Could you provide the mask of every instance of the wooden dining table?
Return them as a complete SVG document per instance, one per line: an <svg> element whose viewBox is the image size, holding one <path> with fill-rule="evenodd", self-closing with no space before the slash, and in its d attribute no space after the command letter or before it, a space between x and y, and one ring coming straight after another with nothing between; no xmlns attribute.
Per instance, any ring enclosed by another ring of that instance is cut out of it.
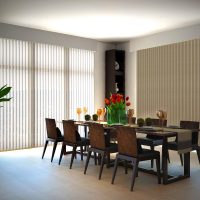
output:
<svg viewBox="0 0 200 200"><path fill-rule="evenodd" d="M170 175L168 171L168 149L167 147L169 138L176 137L178 136L178 132L180 133L182 131L177 131L177 129L169 128L166 129L161 127L139 127L136 125L125 125L123 126L128 126L136 130L137 133L141 133L147 135L151 135L158 136L162 137L163 141L162 148L162 176L163 184L169 184L190 177L190 150L183 153L184 155L184 172L185 173L174 176ZM111 132L115 131L117 126L110 126L105 123L103 124L106 135L111 133ZM76 121L77 125L84 126L85 136L86 138L87 136L87 131L88 123L86 122L77 122ZM150 170L138 168L145 172L149 173L156 174L152 169ZM190 131L192 137L192 132L198 131L196 130L188 130L186 131ZM186 129L182 129L183 133Z"/></svg>

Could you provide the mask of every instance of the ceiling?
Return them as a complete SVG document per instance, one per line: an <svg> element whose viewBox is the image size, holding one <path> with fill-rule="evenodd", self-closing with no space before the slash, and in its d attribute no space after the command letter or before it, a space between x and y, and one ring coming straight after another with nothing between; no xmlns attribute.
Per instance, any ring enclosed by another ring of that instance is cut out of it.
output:
<svg viewBox="0 0 200 200"><path fill-rule="evenodd" d="M0 0L0 22L45 30L94 39L101 41L116 42L127 41L133 38L182 27L200 23L200 0Z"/></svg>

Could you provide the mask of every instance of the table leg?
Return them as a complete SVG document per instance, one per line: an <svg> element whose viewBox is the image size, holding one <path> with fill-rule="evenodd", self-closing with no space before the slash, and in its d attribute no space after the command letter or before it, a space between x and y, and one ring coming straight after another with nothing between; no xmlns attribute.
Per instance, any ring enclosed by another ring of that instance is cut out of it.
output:
<svg viewBox="0 0 200 200"><path fill-rule="evenodd" d="M184 155L184 175L188 177L190 177L190 152L186 153Z"/></svg>
<svg viewBox="0 0 200 200"><path fill-rule="evenodd" d="M168 163L167 159L168 155L167 157L168 152L167 145L167 138L165 137L163 138L162 153L162 161L163 177L163 184L167 184L168 180Z"/></svg>

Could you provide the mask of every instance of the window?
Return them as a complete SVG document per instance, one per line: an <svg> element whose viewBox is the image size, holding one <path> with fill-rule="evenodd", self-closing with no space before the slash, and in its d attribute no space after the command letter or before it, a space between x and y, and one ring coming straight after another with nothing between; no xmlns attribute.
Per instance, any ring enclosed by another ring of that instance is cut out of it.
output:
<svg viewBox="0 0 200 200"><path fill-rule="evenodd" d="M27 42L7 39L0 39L0 87L6 84L12 87L11 97L13 97L11 101L3 104L4 108L0 108L0 151L33 147L44 145L44 141L46 137L45 117L54 118L59 121L63 119L76 119L76 108L86 106L88 109L88 113L94 113L94 52L86 50L74 49L69 49L59 46ZM62 127L61 123L57 124Z"/></svg>

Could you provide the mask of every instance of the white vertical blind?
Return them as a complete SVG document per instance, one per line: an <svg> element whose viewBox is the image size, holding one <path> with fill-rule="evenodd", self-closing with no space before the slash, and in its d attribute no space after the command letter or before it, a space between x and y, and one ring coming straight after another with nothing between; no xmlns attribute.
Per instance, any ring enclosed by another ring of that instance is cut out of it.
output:
<svg viewBox="0 0 200 200"><path fill-rule="evenodd" d="M39 146L43 145L46 137L46 131L45 118L53 118L60 121L65 118L64 117L65 112L64 107L64 47L36 43L35 46L35 128L36 126L35 133L35 146Z"/></svg>
<svg viewBox="0 0 200 200"><path fill-rule="evenodd" d="M10 96L13 97L11 101L3 104L4 107L0 107L0 151L7 150L35 147L44 145L46 134L45 118L54 118L59 121L67 118L76 119L76 108L86 106L89 113L94 114L94 52L85 50L75 49L67 49L63 47L53 45L27 42L8 39L0 39L0 87L6 84L13 87ZM61 128L63 124L59 123L57 125Z"/></svg>
<svg viewBox="0 0 200 200"><path fill-rule="evenodd" d="M30 84L29 80L31 75L31 61L30 57L31 51L31 43L27 42L20 41L7 39L0 39L0 88L4 85L12 86L12 90L10 96L13 97L11 101L3 104L4 107L0 107L0 151L4 150L17 149L23 148L30 147L32 142L31 139L31 135L32 133L30 129L31 120L30 115L30 106L29 102L30 90L29 91Z"/></svg>
<svg viewBox="0 0 200 200"><path fill-rule="evenodd" d="M84 106L88 108L88 113L93 115L94 111L94 55L95 53L93 51L77 49L70 48L69 51L69 58L68 75L68 79L69 89L68 87L69 95L69 118L73 119L77 119L76 108L79 107L83 108Z"/></svg>

